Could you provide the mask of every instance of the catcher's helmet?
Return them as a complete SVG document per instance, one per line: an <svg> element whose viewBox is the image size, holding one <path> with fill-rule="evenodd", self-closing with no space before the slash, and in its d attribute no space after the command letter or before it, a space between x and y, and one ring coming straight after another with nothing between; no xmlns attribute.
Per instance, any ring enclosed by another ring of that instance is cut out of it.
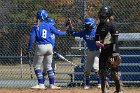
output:
<svg viewBox="0 0 140 93"><path fill-rule="evenodd" d="M37 13L36 18L39 19L45 20L48 16L48 12L45 10L38 10Z"/></svg>
<svg viewBox="0 0 140 93"><path fill-rule="evenodd" d="M96 25L96 22L94 18L86 18L84 23L85 29L89 30L90 29L95 29Z"/></svg>
<svg viewBox="0 0 140 93"><path fill-rule="evenodd" d="M47 21L47 23L54 25L56 24L53 18L48 18Z"/></svg>
<svg viewBox="0 0 140 93"><path fill-rule="evenodd" d="M98 16L100 20L100 22L105 23L109 17L110 18L113 14L113 12L110 6L105 5L101 7L98 13Z"/></svg>

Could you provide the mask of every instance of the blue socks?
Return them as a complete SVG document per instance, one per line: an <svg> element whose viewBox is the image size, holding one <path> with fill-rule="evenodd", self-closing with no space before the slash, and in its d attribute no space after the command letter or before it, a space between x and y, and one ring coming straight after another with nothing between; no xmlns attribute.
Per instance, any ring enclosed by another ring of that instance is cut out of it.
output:
<svg viewBox="0 0 140 93"><path fill-rule="evenodd" d="M89 76L88 78L87 76L85 79L85 85L89 86L90 80Z"/></svg>
<svg viewBox="0 0 140 93"><path fill-rule="evenodd" d="M101 84L101 82L98 72L95 72L95 73L97 80L97 84Z"/></svg>
<svg viewBox="0 0 140 93"><path fill-rule="evenodd" d="M110 80L109 77L106 77L108 84L110 84Z"/></svg>
<svg viewBox="0 0 140 93"><path fill-rule="evenodd" d="M35 69L35 73L37 77L38 81L38 84L44 84L44 80L41 69Z"/></svg>
<svg viewBox="0 0 140 93"><path fill-rule="evenodd" d="M54 82L54 71L53 70L49 70L47 71L50 84L52 84L53 86Z"/></svg>

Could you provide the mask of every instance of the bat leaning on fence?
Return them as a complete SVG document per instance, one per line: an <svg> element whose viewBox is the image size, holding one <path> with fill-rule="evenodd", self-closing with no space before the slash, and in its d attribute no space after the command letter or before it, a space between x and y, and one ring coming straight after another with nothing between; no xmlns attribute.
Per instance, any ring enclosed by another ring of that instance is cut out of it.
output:
<svg viewBox="0 0 140 93"><path fill-rule="evenodd" d="M77 65L70 61L65 58L65 57L58 53L54 52L54 55L55 53L58 57L59 58L73 65L73 66L77 66Z"/></svg>

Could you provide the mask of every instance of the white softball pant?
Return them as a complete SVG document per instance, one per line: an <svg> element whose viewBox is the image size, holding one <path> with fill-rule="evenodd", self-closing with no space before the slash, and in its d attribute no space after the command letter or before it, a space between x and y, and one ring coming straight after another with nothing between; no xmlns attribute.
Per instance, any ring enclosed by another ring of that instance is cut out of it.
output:
<svg viewBox="0 0 140 93"><path fill-rule="evenodd" d="M51 65L52 63L53 49L51 44L38 44L40 45L36 45L36 49L33 61L33 65L35 69L41 69L41 66L43 62L43 70L45 71L52 70L52 66Z"/></svg>
<svg viewBox="0 0 140 93"><path fill-rule="evenodd" d="M99 71L99 59L100 51L99 50L95 51L97 50L91 51L88 50L87 53L87 62L85 64L85 76L89 76L92 68L93 66L94 71L97 72Z"/></svg>

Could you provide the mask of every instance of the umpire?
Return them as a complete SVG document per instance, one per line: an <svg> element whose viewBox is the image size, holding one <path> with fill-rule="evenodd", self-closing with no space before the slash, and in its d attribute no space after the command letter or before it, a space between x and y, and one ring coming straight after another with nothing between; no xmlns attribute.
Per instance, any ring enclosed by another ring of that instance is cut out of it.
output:
<svg viewBox="0 0 140 93"><path fill-rule="evenodd" d="M122 83L120 79L121 74L118 69L118 64L115 66L114 67L112 63L111 63L112 65L108 65L109 63L108 59L111 62L116 62L120 63L121 59L119 54L118 41L118 36L119 34L116 28L116 26L113 22L113 12L111 8L111 7L105 5L101 7L98 13L99 21L100 21L98 27L97 25L96 40L96 45L102 47L101 49L101 53L99 59L99 72L101 80L101 85L102 93L109 93L109 86L107 82L106 77L108 76L108 72L110 68L110 74L115 83L116 91L113 93L124 93L122 87Z"/></svg>

